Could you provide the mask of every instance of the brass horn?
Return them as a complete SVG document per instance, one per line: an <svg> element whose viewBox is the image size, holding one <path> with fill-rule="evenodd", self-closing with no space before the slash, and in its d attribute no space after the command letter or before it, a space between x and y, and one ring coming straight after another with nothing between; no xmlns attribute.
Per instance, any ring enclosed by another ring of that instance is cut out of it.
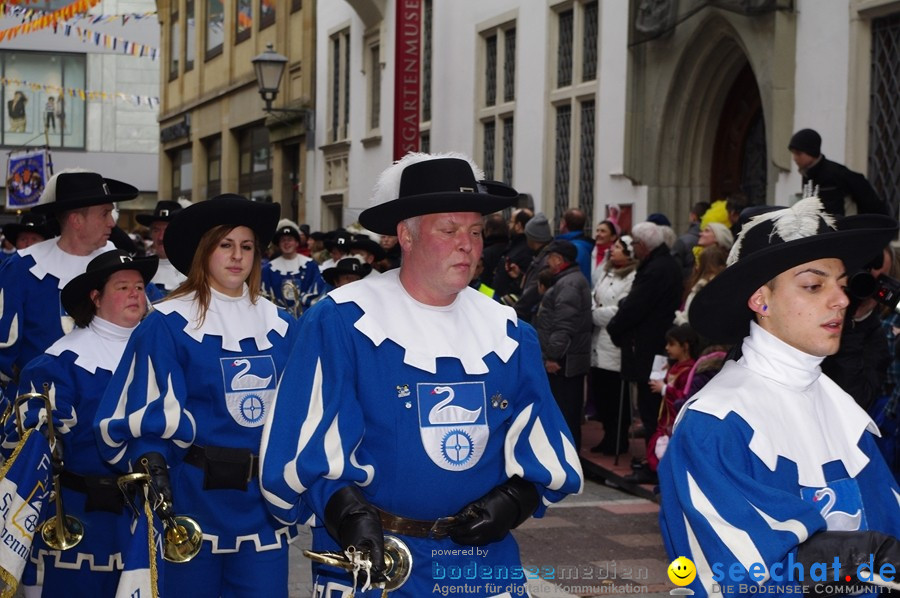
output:
<svg viewBox="0 0 900 598"><path fill-rule="evenodd" d="M167 561L175 563L188 562L198 554L202 547L202 529L194 519L184 515L176 515L162 519L164 531L163 538L163 558ZM145 485L150 491L149 496L153 496L156 503L164 500L152 483L150 473L130 473L119 477L118 486L127 494L125 488L128 484L139 482ZM142 459L140 464L147 468L148 464Z"/></svg>
<svg viewBox="0 0 900 598"><path fill-rule="evenodd" d="M53 480L53 490L56 509L56 514L46 519L41 525L41 535L45 543L51 548L57 550L66 550L74 547L83 539L84 531L82 522L73 516L66 515L61 494L60 474L58 468L54 467ZM13 407L16 417L16 424L20 439L24 434L24 428L19 407L30 400L40 400L44 402L46 413L47 435L53 455L61 461L61 445L57 441L53 419L53 407L48 395L48 384L43 385L44 393L33 392L21 394L16 397Z"/></svg>
<svg viewBox="0 0 900 598"><path fill-rule="evenodd" d="M389 592L400 588L410 576L413 560L411 552L405 542L393 535L384 535L384 581L378 581L371 583L372 587L383 588L385 597ZM316 562L335 567L344 569L350 572L358 569L359 565L346 555L338 552L317 552L309 550L303 550L303 555Z"/></svg>

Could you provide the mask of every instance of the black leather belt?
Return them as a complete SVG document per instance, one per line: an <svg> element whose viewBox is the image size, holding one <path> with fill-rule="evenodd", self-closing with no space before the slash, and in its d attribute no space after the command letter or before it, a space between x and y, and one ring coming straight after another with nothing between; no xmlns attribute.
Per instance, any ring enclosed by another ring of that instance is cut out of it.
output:
<svg viewBox="0 0 900 598"><path fill-rule="evenodd" d="M456 523L455 517L447 517L432 521L412 519L398 516L375 507L380 517L383 530L387 532L422 538L437 539L443 539L449 537L450 528Z"/></svg>
<svg viewBox="0 0 900 598"><path fill-rule="evenodd" d="M233 489L246 490L248 483L259 475L259 457L247 449L192 445L184 458L184 462L204 471L204 489Z"/></svg>
<svg viewBox="0 0 900 598"><path fill-rule="evenodd" d="M60 475L60 482L62 486L83 494L87 496L85 511L94 511L98 510L116 513L121 513L124 503L124 497L117 484L118 478L114 476L83 476L63 469Z"/></svg>

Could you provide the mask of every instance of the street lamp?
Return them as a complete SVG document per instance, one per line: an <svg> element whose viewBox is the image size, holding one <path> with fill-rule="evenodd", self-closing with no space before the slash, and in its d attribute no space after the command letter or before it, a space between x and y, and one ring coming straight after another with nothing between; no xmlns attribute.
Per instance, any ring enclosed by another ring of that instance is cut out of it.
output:
<svg viewBox="0 0 900 598"><path fill-rule="evenodd" d="M260 95L265 102L265 111L269 113L274 112L283 112L298 113L303 111L293 109L273 108L272 103L277 96L283 75L288 59L284 56L274 51L273 44L268 43L266 51L252 59Z"/></svg>

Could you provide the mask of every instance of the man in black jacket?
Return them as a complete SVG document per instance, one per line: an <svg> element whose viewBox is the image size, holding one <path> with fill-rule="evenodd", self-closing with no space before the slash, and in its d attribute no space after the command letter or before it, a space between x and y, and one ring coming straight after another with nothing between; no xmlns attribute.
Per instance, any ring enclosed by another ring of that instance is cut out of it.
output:
<svg viewBox="0 0 900 598"><path fill-rule="evenodd" d="M835 216L845 215L845 202L849 200L856 203L856 213L873 213L890 215L890 208L877 194L864 175L850 170L845 166L827 159L821 152L821 137L814 129L802 129L792 136L788 147L803 179L804 187L810 182L818 188L818 196L821 200L826 211Z"/></svg>
<svg viewBox="0 0 900 598"><path fill-rule="evenodd" d="M665 354L665 334L672 325L675 311L679 306L683 289L683 280L681 268L664 242L662 228L651 222L643 222L634 226L632 231L634 252L640 263L630 292L621 302L617 313L607 325L607 330L614 344L622 349L622 376L624 380L637 383L638 393L638 408L645 432L645 443L656 428L661 396L652 392L648 383L655 354Z"/></svg>

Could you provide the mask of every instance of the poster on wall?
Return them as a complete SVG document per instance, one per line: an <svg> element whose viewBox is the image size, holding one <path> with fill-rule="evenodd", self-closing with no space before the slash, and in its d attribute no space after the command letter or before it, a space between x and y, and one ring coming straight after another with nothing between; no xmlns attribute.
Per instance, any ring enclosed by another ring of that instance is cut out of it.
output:
<svg viewBox="0 0 900 598"><path fill-rule="evenodd" d="M6 185L7 195L6 207L10 210L30 208L37 204L44 187L45 182L51 174L49 149L43 149L17 153L11 153L8 159Z"/></svg>

